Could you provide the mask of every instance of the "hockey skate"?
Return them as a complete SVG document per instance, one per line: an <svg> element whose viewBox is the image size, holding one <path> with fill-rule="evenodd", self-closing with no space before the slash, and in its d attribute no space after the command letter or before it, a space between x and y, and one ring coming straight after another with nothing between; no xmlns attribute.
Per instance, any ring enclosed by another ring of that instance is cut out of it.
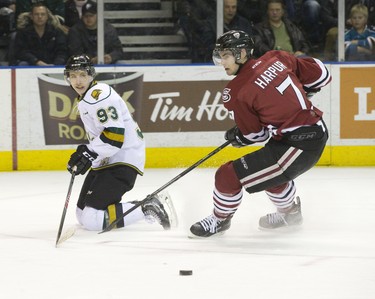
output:
<svg viewBox="0 0 375 299"><path fill-rule="evenodd" d="M164 192L161 192L157 195L160 201L168 211L169 219L171 228L174 228L178 226L178 219L176 211L172 200L171 197L167 191L162 191Z"/></svg>
<svg viewBox="0 0 375 299"><path fill-rule="evenodd" d="M213 235L218 236L224 234L224 232L230 228L231 224L231 220L232 216L230 216L223 220L219 220L214 214L211 215L196 223L191 226L190 229L191 234L188 236L191 238L205 238L213 236Z"/></svg>
<svg viewBox="0 0 375 299"><path fill-rule="evenodd" d="M154 196L149 200L146 201L141 207L147 221L151 223L156 222L160 224L165 230L169 230L172 227L177 227L177 217L175 209L171 199L168 193L164 192Z"/></svg>
<svg viewBox="0 0 375 299"><path fill-rule="evenodd" d="M266 230L276 229L281 228L293 226L301 225L303 221L301 210L301 205L300 198L296 196L296 201L295 201L291 210L285 213L277 212L269 214L260 218L259 221L259 229Z"/></svg>

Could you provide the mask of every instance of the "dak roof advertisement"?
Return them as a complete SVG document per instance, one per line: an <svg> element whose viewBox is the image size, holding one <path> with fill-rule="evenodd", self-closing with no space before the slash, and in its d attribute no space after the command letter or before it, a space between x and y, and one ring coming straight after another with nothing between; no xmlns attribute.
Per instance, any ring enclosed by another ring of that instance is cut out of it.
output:
<svg viewBox="0 0 375 299"><path fill-rule="evenodd" d="M160 81L144 82L142 72L115 72L98 73L96 80L111 85L126 103L143 132L184 132L207 131L222 131L233 125L231 118L221 102L221 92L228 80L198 81ZM43 124L45 145L74 144L79 144L86 141L85 131L77 110L77 96L74 91L65 81L62 74L51 73L45 72L37 76Z"/></svg>

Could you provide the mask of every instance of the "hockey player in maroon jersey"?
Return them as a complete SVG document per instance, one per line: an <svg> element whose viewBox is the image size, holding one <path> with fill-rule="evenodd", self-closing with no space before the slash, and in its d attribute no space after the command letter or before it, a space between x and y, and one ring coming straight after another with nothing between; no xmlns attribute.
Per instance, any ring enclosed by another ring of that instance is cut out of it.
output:
<svg viewBox="0 0 375 299"><path fill-rule="evenodd" d="M230 141L234 147L242 147L258 142L267 142L261 149L220 166L215 175L215 187L213 191L213 213L190 227L191 237L208 237L223 233L230 228L231 219L241 203L244 190L250 193L264 191L276 208L276 212L261 217L259 221L259 229L275 229L303 224L300 200L296 195L294 179L314 166L320 158L328 138L328 132L322 118L323 113L312 104L307 95L317 92L331 81L331 74L320 60L309 57L298 58L284 51L270 51L258 59L253 59L254 41L246 32L234 30L225 33L218 39L213 54L214 64L223 66L227 74L236 76L225 88L222 95L224 106L232 113L236 126L225 132L225 139Z"/></svg>

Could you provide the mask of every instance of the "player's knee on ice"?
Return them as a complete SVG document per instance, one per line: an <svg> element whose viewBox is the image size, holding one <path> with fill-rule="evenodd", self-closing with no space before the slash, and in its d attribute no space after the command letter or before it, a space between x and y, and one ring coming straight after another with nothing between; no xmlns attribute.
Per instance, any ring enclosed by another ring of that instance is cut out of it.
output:
<svg viewBox="0 0 375 299"><path fill-rule="evenodd" d="M110 223L116 220L116 217L123 214L126 211L134 206L134 204L126 202L127 203L119 203L111 205L105 210L96 209L88 206L84 207L83 210L77 207L76 212L76 216L79 223L86 229L92 231L100 231L104 228ZM144 215L142 211L141 206L129 214L125 216L123 220L118 223L116 227L119 228L136 222L140 220L144 219ZM108 216L105 222L106 212Z"/></svg>
<svg viewBox="0 0 375 299"><path fill-rule="evenodd" d="M76 216L78 221L85 229L93 231L99 231L103 229L104 214L105 210L98 210L91 207L86 206L83 210L77 207L76 212Z"/></svg>

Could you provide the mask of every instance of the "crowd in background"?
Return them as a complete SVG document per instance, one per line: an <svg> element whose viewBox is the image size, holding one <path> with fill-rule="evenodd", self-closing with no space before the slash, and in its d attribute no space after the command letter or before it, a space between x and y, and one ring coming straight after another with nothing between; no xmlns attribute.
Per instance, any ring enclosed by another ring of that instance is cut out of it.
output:
<svg viewBox="0 0 375 299"><path fill-rule="evenodd" d="M0 0L0 60L10 65L64 65L70 55L84 53L88 54L94 63L98 63L97 52L97 10L95 0ZM311 55L326 61L337 60L338 20L338 0L223 0L224 4L223 14L224 32L234 29L240 29L252 35L255 41L255 56L260 56L269 50L274 49L291 52L295 55ZM176 24L176 31L182 32L189 47L189 57L193 63L210 62L217 34L216 29L216 0L173 0L174 20ZM345 0L346 15L345 52L345 60L368 61L375 60L375 30L375 0ZM115 27L105 19L104 24L104 64L113 64L125 58L122 45Z"/></svg>
<svg viewBox="0 0 375 299"><path fill-rule="evenodd" d="M285 50L296 55L306 55L317 56L323 60L337 60L338 18L338 0L224 0L224 32L234 29L244 30L255 37L256 46L255 55L259 56L272 49ZM191 55L193 62L210 61L210 53L206 49L211 49L214 45L216 14L216 0L210 0L202 1L198 0L177 0L176 12L179 24L187 37L191 47ZM345 0L346 33L345 38L346 60L374 60L374 39L375 33L372 29L375 25L375 0ZM360 14L362 18L362 24L359 28L355 23L353 14ZM356 55L364 49L367 55Z"/></svg>
<svg viewBox="0 0 375 299"><path fill-rule="evenodd" d="M94 64L98 64L97 49L97 6L96 2L89 0L0 0L0 6L4 6L12 17L7 19L14 23L6 27L2 35L6 52L3 58L7 60L9 65L30 66L40 66L65 65L69 56L79 54L86 53L91 59ZM123 58L123 51L121 42L114 26L104 20L104 64L113 64Z"/></svg>

